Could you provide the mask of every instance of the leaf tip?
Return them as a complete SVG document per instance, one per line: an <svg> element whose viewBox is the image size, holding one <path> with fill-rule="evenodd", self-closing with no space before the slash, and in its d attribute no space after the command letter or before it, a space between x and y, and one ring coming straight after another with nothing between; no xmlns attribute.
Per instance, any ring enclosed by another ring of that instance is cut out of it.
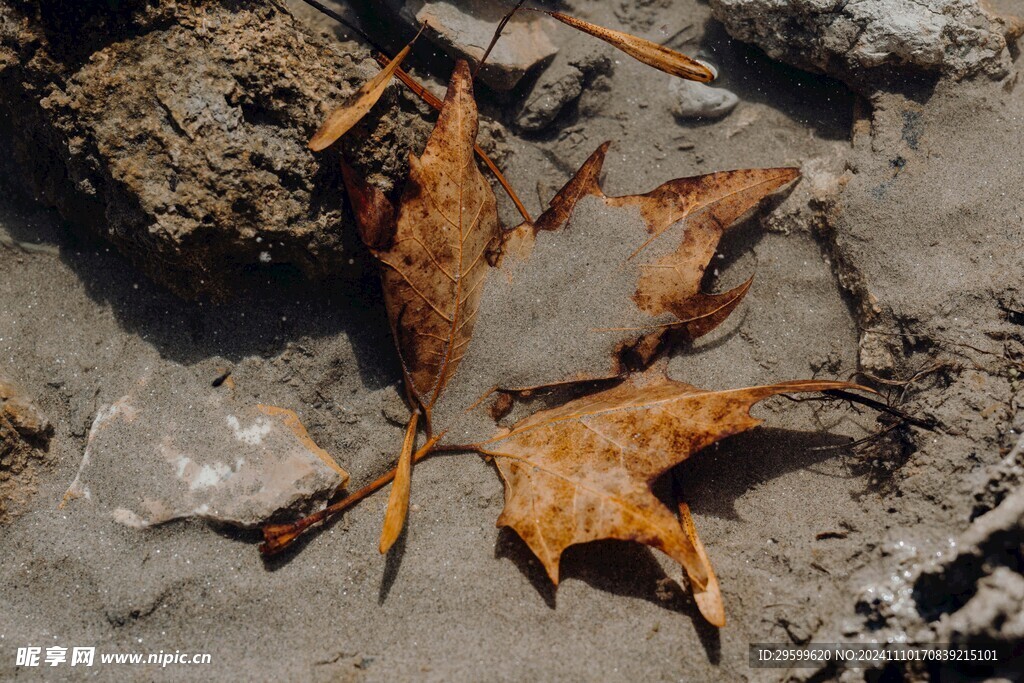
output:
<svg viewBox="0 0 1024 683"><path fill-rule="evenodd" d="M694 599L702 616L711 624L716 627L721 628L726 625L726 618L720 593L716 590L707 590L694 593Z"/></svg>

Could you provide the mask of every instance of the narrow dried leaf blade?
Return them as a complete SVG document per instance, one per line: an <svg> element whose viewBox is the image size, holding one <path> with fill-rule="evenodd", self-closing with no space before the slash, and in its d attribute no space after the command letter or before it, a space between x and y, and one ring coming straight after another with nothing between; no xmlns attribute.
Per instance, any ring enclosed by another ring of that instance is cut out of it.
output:
<svg viewBox="0 0 1024 683"><path fill-rule="evenodd" d="M693 546L700 562L704 567L707 574L707 581L705 586L702 590L691 581L694 586L694 599L701 613L709 623L720 628L725 626L726 620L723 600L721 594L720 587L703 544L698 535L688 506L681 501L678 505L682 529Z"/></svg>
<svg viewBox="0 0 1024 683"><path fill-rule="evenodd" d="M313 151L321 151L330 146L346 133L365 116L382 95L395 72L413 47L411 43L405 47L379 72L369 81L364 84L347 102L332 111L319 129L310 140L308 146Z"/></svg>
<svg viewBox="0 0 1024 683"><path fill-rule="evenodd" d="M703 448L723 438L745 431L760 423L748 413L756 402L780 393L860 388L845 382L803 381L733 390L710 392L664 378L645 383L631 379L616 387L533 415L511 429L475 446L478 451L493 458L506 486L506 503L497 525L514 528L540 560L554 583L558 581L561 553L571 545L607 538L635 541L659 549L684 567L713 624L725 622L715 614L714 594L717 590L706 554L675 516L649 489L654 479Z"/></svg>
<svg viewBox="0 0 1024 683"><path fill-rule="evenodd" d="M379 544L379 551L383 554L388 552L400 535L407 517L411 484L412 460L419 415L418 411L414 411L409 421L391 489L385 515L385 519Z"/></svg>
<svg viewBox="0 0 1024 683"><path fill-rule="evenodd" d="M561 22L600 39L608 43L641 62L659 70L684 79L707 83L714 80L714 74L707 66L683 54L648 40L626 33L606 28L560 12L550 11L546 13Z"/></svg>
<svg viewBox="0 0 1024 683"><path fill-rule="evenodd" d="M365 245L372 250L379 250L391 246L396 228L394 207L388 198L377 188L369 183L342 158L341 165L343 180L361 238Z"/></svg>

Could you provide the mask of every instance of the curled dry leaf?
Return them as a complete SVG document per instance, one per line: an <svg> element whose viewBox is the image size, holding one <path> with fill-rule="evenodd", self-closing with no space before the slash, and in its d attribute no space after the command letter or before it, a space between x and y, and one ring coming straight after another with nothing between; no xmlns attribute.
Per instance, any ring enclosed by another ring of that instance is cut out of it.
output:
<svg viewBox="0 0 1024 683"><path fill-rule="evenodd" d="M382 554L387 552L398 538L404 525L408 510L415 439L418 423L419 411L414 411L408 423L401 453L397 464L395 476L386 510L384 524L379 545L379 549Z"/></svg>
<svg viewBox="0 0 1024 683"><path fill-rule="evenodd" d="M659 70L684 79L707 83L715 79L715 75L709 68L700 62L671 49L648 40L626 33L610 29L555 11L544 11L550 16L565 24L603 40L641 62Z"/></svg>
<svg viewBox="0 0 1024 683"><path fill-rule="evenodd" d="M410 51L415 39L407 45L376 74L371 80L367 82L346 102L332 111L325 121L310 140L307 146L313 151L321 151L330 146L346 133L365 116L382 95L394 74Z"/></svg>
<svg viewBox="0 0 1024 683"><path fill-rule="evenodd" d="M506 489L506 503L497 525L514 528L540 560L552 581L558 583L560 557L568 546L600 539L632 540L654 547L681 564L687 574L702 614L715 626L725 625L718 585L686 511L682 521L651 492L651 482L699 450L726 437L751 429L761 423L748 413L753 404L780 393L853 388L845 382L801 381L726 391L707 391L663 378L645 385L631 379L616 387L538 413L516 424L512 429L474 446L480 453L493 457Z"/></svg>

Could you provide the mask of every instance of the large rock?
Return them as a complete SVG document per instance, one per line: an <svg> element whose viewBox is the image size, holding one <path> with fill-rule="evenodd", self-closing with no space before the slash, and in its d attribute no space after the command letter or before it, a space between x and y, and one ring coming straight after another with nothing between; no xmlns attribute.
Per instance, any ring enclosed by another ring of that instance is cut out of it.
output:
<svg viewBox="0 0 1024 683"><path fill-rule="evenodd" d="M92 0L0 0L0 148L12 149L33 190L70 220L106 237L150 275L181 294L224 293L244 270L271 264L291 264L314 278L337 272L352 258L344 246L343 203L336 152L314 156L305 143L329 110L338 104L377 69L366 50L351 43L333 47L301 26L277 0L199 0L190 3ZM378 183L402 176L407 153L426 129L411 105L401 112L395 106L397 88L393 88L349 142L355 154Z"/></svg>
<svg viewBox="0 0 1024 683"><path fill-rule="evenodd" d="M871 84L879 67L890 67L901 73L928 73L959 78L980 74L1002 79L1012 66L1007 39L1020 34L1020 22L998 16L979 0L860 0L854 3L834 0L710 0L714 14L734 38L756 44L771 57L804 69L833 75L855 86Z"/></svg>
<svg viewBox="0 0 1024 683"><path fill-rule="evenodd" d="M224 386L216 390L182 372L173 377L147 377L140 380L132 391L113 403L100 408L90 430L79 473L67 491L66 500L86 499L128 526L144 527L181 518L193 517L250 528L277 516L302 514L321 506L347 482L348 474L311 440L294 412L234 397L234 390Z"/></svg>

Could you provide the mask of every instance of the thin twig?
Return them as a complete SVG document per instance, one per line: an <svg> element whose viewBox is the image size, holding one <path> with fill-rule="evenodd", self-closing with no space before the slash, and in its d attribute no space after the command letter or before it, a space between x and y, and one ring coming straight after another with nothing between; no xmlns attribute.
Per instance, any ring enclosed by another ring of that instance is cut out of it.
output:
<svg viewBox="0 0 1024 683"><path fill-rule="evenodd" d="M503 30L514 15L524 4L525 0L519 0L515 6L502 18L497 27L490 42L478 63L473 72L473 79L475 79L502 33Z"/></svg>
<svg viewBox="0 0 1024 683"><path fill-rule="evenodd" d="M821 392L829 396L860 404L897 417L909 424L931 431L935 429L937 425L934 421L921 419L908 414L898 409L876 400L855 394L851 392L838 389Z"/></svg>
<svg viewBox="0 0 1024 683"><path fill-rule="evenodd" d="M781 396L793 402L799 403L810 402L820 402L829 398L835 398L845 400L863 405L884 413L897 417L907 423L933 432L938 426L933 420L925 420L910 415L898 409L876 400L867 398L844 390L822 390L823 397L798 397L787 394L781 394Z"/></svg>
<svg viewBox="0 0 1024 683"><path fill-rule="evenodd" d="M386 52L383 48L376 44L374 40L360 28L349 21L341 14L329 8L316 0L302 0L308 5L341 24L353 32L362 40L376 50L382 53Z"/></svg>
<svg viewBox="0 0 1024 683"><path fill-rule="evenodd" d="M294 522L278 524L270 524L263 527L264 541L259 547L259 551L265 556L277 554L285 549L309 528L334 516L353 506L393 481L398 467L394 467L371 482L337 502L315 513ZM461 446L435 446L444 433L429 439L413 456L413 464L431 455L468 450Z"/></svg>

